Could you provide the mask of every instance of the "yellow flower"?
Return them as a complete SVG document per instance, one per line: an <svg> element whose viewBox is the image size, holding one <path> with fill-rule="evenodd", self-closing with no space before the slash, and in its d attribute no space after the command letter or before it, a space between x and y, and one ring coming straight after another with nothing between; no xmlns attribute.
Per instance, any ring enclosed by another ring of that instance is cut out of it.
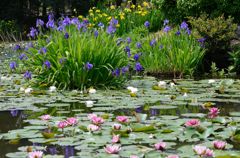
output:
<svg viewBox="0 0 240 158"><path fill-rule="evenodd" d="M79 19L83 19L83 16L81 15L78 16Z"/></svg>
<svg viewBox="0 0 240 158"><path fill-rule="evenodd" d="M120 19L122 20L125 19L124 15L120 15Z"/></svg>
<svg viewBox="0 0 240 158"><path fill-rule="evenodd" d="M100 13L101 11L100 10L96 10L96 13Z"/></svg>
<svg viewBox="0 0 240 158"><path fill-rule="evenodd" d="M91 9L90 8L89 13L92 13L94 11Z"/></svg>
<svg viewBox="0 0 240 158"><path fill-rule="evenodd" d="M97 21L98 19L96 16L93 20L93 21Z"/></svg>
<svg viewBox="0 0 240 158"><path fill-rule="evenodd" d="M143 2L143 6L146 7L150 6L149 5L148 2Z"/></svg>
<svg viewBox="0 0 240 158"><path fill-rule="evenodd" d="M89 22L88 27L91 27L94 26L90 23Z"/></svg>
<svg viewBox="0 0 240 158"><path fill-rule="evenodd" d="M136 7L139 9L141 9L141 6L139 5Z"/></svg>
<svg viewBox="0 0 240 158"><path fill-rule="evenodd" d="M131 5L131 8L134 9L136 7L133 3L133 5Z"/></svg>
<svg viewBox="0 0 240 158"><path fill-rule="evenodd" d="M105 17L109 16L105 13L101 14Z"/></svg>
<svg viewBox="0 0 240 158"><path fill-rule="evenodd" d="M125 8L124 11L127 12L131 12L131 9L127 8Z"/></svg>
<svg viewBox="0 0 240 158"><path fill-rule="evenodd" d="M109 16L107 19L109 21L113 18Z"/></svg>
<svg viewBox="0 0 240 158"><path fill-rule="evenodd" d="M117 24L116 27L120 27L120 24Z"/></svg>
<svg viewBox="0 0 240 158"><path fill-rule="evenodd" d="M102 18L102 14L98 14L99 17Z"/></svg>
<svg viewBox="0 0 240 158"><path fill-rule="evenodd" d="M92 7L93 10L97 9L95 8L97 7Z"/></svg>
<svg viewBox="0 0 240 158"><path fill-rule="evenodd" d="M92 13L89 14L90 16L94 16L94 14Z"/></svg>
<svg viewBox="0 0 240 158"><path fill-rule="evenodd" d="M115 8L114 4L113 6L112 4L110 7L111 10L114 10Z"/></svg>

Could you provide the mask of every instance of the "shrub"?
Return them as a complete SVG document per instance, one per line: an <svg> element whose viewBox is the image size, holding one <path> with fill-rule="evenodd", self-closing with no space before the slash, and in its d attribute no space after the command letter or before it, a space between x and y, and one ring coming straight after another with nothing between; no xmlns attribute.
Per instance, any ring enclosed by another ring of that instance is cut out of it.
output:
<svg viewBox="0 0 240 158"><path fill-rule="evenodd" d="M199 43L191 34L185 22L183 22L180 28L171 28L170 26L166 25L164 29L158 34L153 37L149 36L146 40L142 41L142 47L138 51L143 53L140 59L140 62L148 73L158 74L160 73L167 74L171 73L176 77L181 77L184 75L192 75L198 66L202 59L204 55L204 51L201 47Z"/></svg>
<svg viewBox="0 0 240 158"><path fill-rule="evenodd" d="M223 14L227 16L230 16L234 17L235 22L240 22L239 20L240 10L240 5L239 0L151 0L151 2L161 10L166 18L173 20L175 22L179 22L185 18L189 16L198 17L203 13L209 14L212 18L220 16Z"/></svg>
<svg viewBox="0 0 240 158"><path fill-rule="evenodd" d="M32 72L36 75L36 80L34 80L37 84L46 86L55 85L61 88L77 89L84 89L91 86L102 87L106 86L109 87L119 87L126 81L128 68L128 59L127 55L124 51L124 45L117 45L117 39L114 34L116 28L117 20L112 19L110 26L107 27L107 31L99 28L98 30L89 28L88 21L80 21L76 18L71 19L67 17L58 22L58 26L54 22L52 17L50 16L47 25L50 29L49 34L45 35L32 28L29 36L34 39L38 34L38 39L35 47L28 47L25 53L28 59L21 59L24 63L25 70L29 70L23 76L29 80ZM43 22L38 21L39 26L43 24Z"/></svg>
<svg viewBox="0 0 240 158"><path fill-rule="evenodd" d="M16 22L16 21L11 20L5 21L7 20L0 20L0 41L14 41L12 40L17 41L18 39L20 34L20 30L17 25Z"/></svg>
<svg viewBox="0 0 240 158"><path fill-rule="evenodd" d="M230 54L232 62L233 60L233 64L235 71L238 73L236 74L240 74L240 45L236 45L238 46L235 46L232 52Z"/></svg>
<svg viewBox="0 0 240 158"><path fill-rule="evenodd" d="M236 33L235 32L237 28L237 25L233 23L233 19L230 17L226 19L222 16L216 18L210 19L207 15L203 15L198 18L191 17L190 16L189 21L193 28L194 32L194 36L200 40L204 40L205 42L204 46L207 50L207 54L205 58L206 63L210 66L211 63L214 62L216 63L218 67L223 68L228 66L226 58L229 58L228 53L227 53L230 49L230 44L231 40L235 37Z"/></svg>

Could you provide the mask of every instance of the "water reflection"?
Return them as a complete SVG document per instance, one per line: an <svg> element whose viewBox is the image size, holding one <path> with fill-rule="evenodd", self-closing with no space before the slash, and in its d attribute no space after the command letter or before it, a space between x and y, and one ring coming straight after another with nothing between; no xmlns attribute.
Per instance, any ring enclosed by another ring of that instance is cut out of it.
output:
<svg viewBox="0 0 240 158"><path fill-rule="evenodd" d="M74 156L74 147L72 146L64 146L63 149L64 147L64 152L65 158L70 158L68 157Z"/></svg>
<svg viewBox="0 0 240 158"><path fill-rule="evenodd" d="M14 110L16 109L12 110L11 109L10 113L12 116L13 117L17 117L19 110Z"/></svg>

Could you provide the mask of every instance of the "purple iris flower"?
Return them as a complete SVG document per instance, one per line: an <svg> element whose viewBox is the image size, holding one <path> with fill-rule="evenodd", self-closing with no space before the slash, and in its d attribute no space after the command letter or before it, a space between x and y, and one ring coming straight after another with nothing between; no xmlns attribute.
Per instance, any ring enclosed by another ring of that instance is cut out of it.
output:
<svg viewBox="0 0 240 158"><path fill-rule="evenodd" d="M64 153L65 157L66 158L68 158L74 156L74 146L68 146L64 147L65 149L65 155Z"/></svg>
<svg viewBox="0 0 240 158"><path fill-rule="evenodd" d="M36 22L36 27L40 27L44 25L44 21L40 19L37 19Z"/></svg>
<svg viewBox="0 0 240 158"><path fill-rule="evenodd" d="M164 26L168 24L169 22L168 18L167 20L166 18L164 21Z"/></svg>
<svg viewBox="0 0 240 158"><path fill-rule="evenodd" d="M52 13L51 12L48 16L48 20L53 20L54 18L54 14Z"/></svg>
<svg viewBox="0 0 240 158"><path fill-rule="evenodd" d="M141 55L141 53L136 53L138 54L135 54L133 58L134 58L135 61L138 61Z"/></svg>
<svg viewBox="0 0 240 158"><path fill-rule="evenodd" d="M138 72L142 71L143 69L142 65L138 62L135 64L135 70Z"/></svg>
<svg viewBox="0 0 240 158"><path fill-rule="evenodd" d="M27 79L31 79L32 77L32 73L30 71L26 71L24 74L24 78Z"/></svg>
<svg viewBox="0 0 240 158"><path fill-rule="evenodd" d="M111 25L109 25L107 29L107 33L110 34L114 34L116 31L116 27L115 27Z"/></svg>
<svg viewBox="0 0 240 158"><path fill-rule="evenodd" d="M65 27L62 25L61 25L57 27L57 31L61 31L60 32L64 31Z"/></svg>
<svg viewBox="0 0 240 158"><path fill-rule="evenodd" d="M48 70L51 66L51 65L50 61L46 60L44 63L44 64Z"/></svg>
<svg viewBox="0 0 240 158"><path fill-rule="evenodd" d="M175 34L178 36L182 33L178 30Z"/></svg>
<svg viewBox="0 0 240 158"><path fill-rule="evenodd" d="M123 68L122 66L121 72L122 70L122 74L124 74L128 72L129 70L129 66L124 66Z"/></svg>
<svg viewBox="0 0 240 158"><path fill-rule="evenodd" d="M89 62L88 61L85 65L85 67L87 70L91 70L93 68L93 64L92 64Z"/></svg>
<svg viewBox="0 0 240 158"><path fill-rule="evenodd" d="M204 38L199 38L198 41L200 43L204 43L206 39L207 38L202 37Z"/></svg>
<svg viewBox="0 0 240 158"><path fill-rule="evenodd" d="M49 146L51 147L47 147L47 151L52 155L57 155L58 151L57 152L57 147L55 146Z"/></svg>
<svg viewBox="0 0 240 158"><path fill-rule="evenodd" d="M128 44L130 44L132 40L131 40L130 36L129 38L128 36L126 40Z"/></svg>
<svg viewBox="0 0 240 158"><path fill-rule="evenodd" d="M38 51L39 54L46 54L47 50L44 46L43 48L42 48L39 50Z"/></svg>
<svg viewBox="0 0 240 158"><path fill-rule="evenodd" d="M188 27L186 30L186 31L188 35L191 35L191 31Z"/></svg>
<svg viewBox="0 0 240 158"><path fill-rule="evenodd" d="M101 21L98 25L98 27L103 28L104 28L104 25Z"/></svg>
<svg viewBox="0 0 240 158"><path fill-rule="evenodd" d="M129 46L126 46L124 50L128 55L129 58L131 55L131 50Z"/></svg>
<svg viewBox="0 0 240 158"><path fill-rule="evenodd" d="M55 26L54 20L52 19L48 19L50 20L46 23L46 27L49 28L54 28Z"/></svg>
<svg viewBox="0 0 240 158"><path fill-rule="evenodd" d="M33 38L38 35L38 33L37 29L36 29L32 27L31 26L29 36Z"/></svg>
<svg viewBox="0 0 240 158"><path fill-rule="evenodd" d="M17 68L17 65L15 61L11 61L13 62L10 62L9 66L11 70L13 70Z"/></svg>
<svg viewBox="0 0 240 158"><path fill-rule="evenodd" d="M150 46L152 47L156 45L156 39L154 39L150 41Z"/></svg>
<svg viewBox="0 0 240 158"><path fill-rule="evenodd" d="M120 76L120 72L121 72L119 68L118 68L112 72L112 75L117 77Z"/></svg>
<svg viewBox="0 0 240 158"><path fill-rule="evenodd" d="M79 19L75 17L76 18L72 18L70 23L76 25L80 24L79 23Z"/></svg>
<svg viewBox="0 0 240 158"><path fill-rule="evenodd" d="M16 44L14 48L12 49L16 51L21 49L21 46L18 44Z"/></svg>
<svg viewBox="0 0 240 158"><path fill-rule="evenodd" d="M63 64L66 60L66 58L60 58L59 62L61 63L59 64Z"/></svg>
<svg viewBox="0 0 240 158"><path fill-rule="evenodd" d="M62 25L66 26L71 24L71 19L69 17L65 17L62 22Z"/></svg>
<svg viewBox="0 0 240 158"><path fill-rule="evenodd" d="M138 49L142 48L142 45L139 41L138 43L137 41L136 46Z"/></svg>
<svg viewBox="0 0 240 158"><path fill-rule="evenodd" d="M94 32L94 36L97 37L98 37L99 33L96 29Z"/></svg>
<svg viewBox="0 0 240 158"><path fill-rule="evenodd" d="M28 59L27 55L23 53L21 55L20 53L19 59L22 60Z"/></svg>
<svg viewBox="0 0 240 158"><path fill-rule="evenodd" d="M171 27L167 25L166 25L163 30L164 32L168 33L171 29Z"/></svg>
<svg viewBox="0 0 240 158"><path fill-rule="evenodd" d="M188 24L184 21L183 21L180 26L181 29L188 29Z"/></svg>
<svg viewBox="0 0 240 158"><path fill-rule="evenodd" d="M151 27L150 26L150 22L149 21L145 21L144 26L147 28Z"/></svg>
<svg viewBox="0 0 240 158"><path fill-rule="evenodd" d="M64 35L64 38L67 39L69 38L69 33L66 32Z"/></svg>
<svg viewBox="0 0 240 158"><path fill-rule="evenodd" d="M118 24L118 20L114 18L112 18L110 22L110 25L115 26Z"/></svg>

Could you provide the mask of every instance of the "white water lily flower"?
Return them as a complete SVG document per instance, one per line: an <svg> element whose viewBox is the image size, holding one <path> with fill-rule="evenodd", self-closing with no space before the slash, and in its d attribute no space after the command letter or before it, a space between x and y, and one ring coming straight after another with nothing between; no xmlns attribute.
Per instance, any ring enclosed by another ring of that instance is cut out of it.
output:
<svg viewBox="0 0 240 158"><path fill-rule="evenodd" d="M208 82L210 84L217 82L213 79L209 79Z"/></svg>
<svg viewBox="0 0 240 158"><path fill-rule="evenodd" d="M92 107L94 103L94 101L89 100L85 102L86 106L88 107Z"/></svg>
<svg viewBox="0 0 240 158"><path fill-rule="evenodd" d="M129 86L129 87L126 88L132 93L137 93L138 91L138 89L134 87Z"/></svg>
<svg viewBox="0 0 240 158"><path fill-rule="evenodd" d="M25 90L26 95L27 94L31 93L33 89L32 88L28 88L26 89Z"/></svg>
<svg viewBox="0 0 240 158"><path fill-rule="evenodd" d="M172 89L175 85L175 83L171 82L170 85L170 86Z"/></svg>
<svg viewBox="0 0 240 158"><path fill-rule="evenodd" d="M49 92L56 92L56 89L58 89L54 86L50 86L49 88Z"/></svg>
<svg viewBox="0 0 240 158"><path fill-rule="evenodd" d="M183 97L188 97L188 94L186 93L184 93Z"/></svg>
<svg viewBox="0 0 240 158"><path fill-rule="evenodd" d="M96 93L96 89L92 88L90 88L89 91L90 94L92 94Z"/></svg>
<svg viewBox="0 0 240 158"><path fill-rule="evenodd" d="M166 86L166 82L164 81L159 81L158 84L159 87L165 88Z"/></svg>
<svg viewBox="0 0 240 158"><path fill-rule="evenodd" d="M25 91L25 88L24 87L20 87L19 91L21 92Z"/></svg>
<svg viewBox="0 0 240 158"><path fill-rule="evenodd" d="M12 79L11 77L2 76L1 79L2 81L6 80L4 81L8 81Z"/></svg>

